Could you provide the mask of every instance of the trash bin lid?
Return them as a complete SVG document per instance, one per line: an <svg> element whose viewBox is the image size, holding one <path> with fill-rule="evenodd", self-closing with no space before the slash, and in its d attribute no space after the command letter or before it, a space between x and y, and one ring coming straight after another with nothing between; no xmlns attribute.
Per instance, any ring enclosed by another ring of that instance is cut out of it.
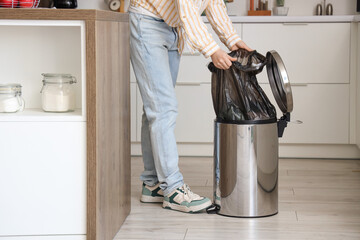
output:
<svg viewBox="0 0 360 240"><path fill-rule="evenodd" d="M293 100L291 87L285 66L279 54L274 50L272 50L266 53L267 63L266 67L267 69L267 73L272 92L278 105L280 109L283 113L290 113L293 109Z"/></svg>

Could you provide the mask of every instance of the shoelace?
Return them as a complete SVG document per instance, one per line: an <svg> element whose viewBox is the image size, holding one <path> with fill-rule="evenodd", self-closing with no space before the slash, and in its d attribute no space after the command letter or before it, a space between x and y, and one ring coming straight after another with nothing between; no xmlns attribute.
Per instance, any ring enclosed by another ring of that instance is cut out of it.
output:
<svg viewBox="0 0 360 240"><path fill-rule="evenodd" d="M185 183L182 187L182 190L184 190L184 195L186 199L186 197L190 199L188 200L192 200L198 197L199 197L199 196L191 191L190 187L186 184Z"/></svg>

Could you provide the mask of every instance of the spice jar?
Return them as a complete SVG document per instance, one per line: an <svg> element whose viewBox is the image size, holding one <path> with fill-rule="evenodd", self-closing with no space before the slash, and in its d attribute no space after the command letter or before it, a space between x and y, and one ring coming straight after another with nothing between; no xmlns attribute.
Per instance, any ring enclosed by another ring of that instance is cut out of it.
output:
<svg viewBox="0 0 360 240"><path fill-rule="evenodd" d="M19 84L0 84L0 112L3 113L12 113L20 111L23 111L25 106L25 102L23 98L21 97L22 93L21 88L23 87Z"/></svg>
<svg viewBox="0 0 360 240"><path fill-rule="evenodd" d="M41 90L42 96L42 109L46 112L67 112L75 110L75 92L74 85L77 79L70 74L55 74L45 73L42 74L43 78L43 86Z"/></svg>

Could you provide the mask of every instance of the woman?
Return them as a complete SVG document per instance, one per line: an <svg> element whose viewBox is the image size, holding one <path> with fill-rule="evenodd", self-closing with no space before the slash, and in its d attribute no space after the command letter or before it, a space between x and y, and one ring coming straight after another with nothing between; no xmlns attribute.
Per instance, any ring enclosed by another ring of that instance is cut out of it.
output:
<svg viewBox="0 0 360 240"><path fill-rule="evenodd" d="M201 14L204 10L211 25L223 43L231 50L236 50L241 47L251 51L236 33L226 12L226 8L223 0L131 0L129 9L130 17L130 33L131 60L144 105L144 112L142 118L141 140L144 168L141 178L143 185L141 202L162 202L164 208L187 212L200 212L211 205L211 201L192 192L184 182L183 177L179 170L178 163L178 155L174 133L177 111L177 102L174 89L176 82L181 54L186 43L192 50L201 52L206 58L210 56L215 66L222 69L228 69L236 59L231 57L219 47L208 32L206 27L201 18Z"/></svg>

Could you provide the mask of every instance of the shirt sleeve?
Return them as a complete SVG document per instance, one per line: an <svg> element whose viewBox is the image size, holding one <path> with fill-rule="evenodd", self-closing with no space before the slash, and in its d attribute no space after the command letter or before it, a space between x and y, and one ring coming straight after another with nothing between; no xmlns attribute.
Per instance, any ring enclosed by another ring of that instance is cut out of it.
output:
<svg viewBox="0 0 360 240"><path fill-rule="evenodd" d="M205 10L206 15L212 27L219 37L220 39L229 49L239 41L242 39L237 35L237 34L227 13L225 4L223 0L210 0L210 2Z"/></svg>
<svg viewBox="0 0 360 240"><path fill-rule="evenodd" d="M185 36L187 41L193 49L195 49L202 53L206 57L210 56L220 48L213 39L211 35L208 31L206 26L202 20L200 15L197 9L191 0L176 0L176 10L178 11L180 22L180 26L183 30L186 36Z"/></svg>

